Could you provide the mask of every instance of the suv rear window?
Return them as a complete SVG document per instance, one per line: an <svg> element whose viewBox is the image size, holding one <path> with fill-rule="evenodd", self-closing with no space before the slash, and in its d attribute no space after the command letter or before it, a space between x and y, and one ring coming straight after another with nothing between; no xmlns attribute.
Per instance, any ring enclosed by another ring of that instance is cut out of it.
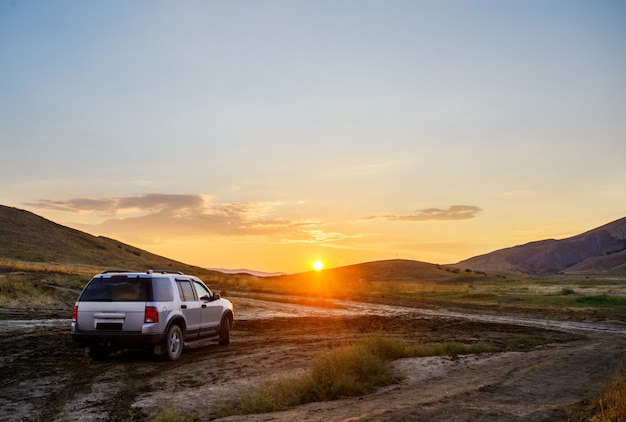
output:
<svg viewBox="0 0 626 422"><path fill-rule="evenodd" d="M135 301L148 301L148 279L142 278L131 278L94 278L85 288L79 300L82 301L122 302Z"/></svg>

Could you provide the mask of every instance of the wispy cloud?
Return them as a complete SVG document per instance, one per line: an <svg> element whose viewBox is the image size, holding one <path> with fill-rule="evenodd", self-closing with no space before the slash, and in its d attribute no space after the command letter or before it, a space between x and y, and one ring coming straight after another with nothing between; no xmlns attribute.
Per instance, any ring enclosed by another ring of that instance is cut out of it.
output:
<svg viewBox="0 0 626 422"><path fill-rule="evenodd" d="M452 205L446 209L434 208L430 208L418 210L411 214L405 215L400 215L390 214L366 217L366 219L385 219L391 221L452 221L472 219L476 217L476 214L482 210L480 207L472 205Z"/></svg>
<svg viewBox="0 0 626 422"><path fill-rule="evenodd" d="M284 240L285 243L313 243L317 244L322 243L331 243L348 239L358 239L365 236L361 234L355 234L349 235L344 233L327 231L312 228L308 230L301 230L299 233L299 237L292 237Z"/></svg>
<svg viewBox="0 0 626 422"><path fill-rule="evenodd" d="M115 215L138 211L149 212L168 211L203 207L208 199L206 196L194 194L187 195L183 194L146 194L141 196L125 197L93 198L76 198L63 201L57 201L42 199L35 203L26 203L25 205L32 206L40 209L44 209L82 214L89 213L108 215Z"/></svg>
<svg viewBox="0 0 626 422"><path fill-rule="evenodd" d="M97 224L74 224L73 226L89 232L96 232L112 236L122 236L127 239L134 239L147 243L160 241L164 238L170 238L224 236L260 236L280 242L291 243L323 243L339 241L353 236L324 229L327 224L316 218L288 218L280 215L280 209L284 204L278 201L226 203L213 203L209 196L196 194L182 195L160 194L147 194L133 197L92 198L77 198L64 201L42 200L28 205L38 208L80 214L95 214L103 216L104 220Z"/></svg>

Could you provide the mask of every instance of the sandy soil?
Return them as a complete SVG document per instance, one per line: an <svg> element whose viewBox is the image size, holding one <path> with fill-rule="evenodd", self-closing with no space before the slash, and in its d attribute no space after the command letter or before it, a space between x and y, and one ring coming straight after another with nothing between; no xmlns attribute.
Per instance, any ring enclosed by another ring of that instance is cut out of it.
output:
<svg viewBox="0 0 626 422"><path fill-rule="evenodd" d="M212 344L186 349L180 361L169 363L139 351L122 351L101 362L92 361L73 345L69 333L68 311L36 311L0 309L0 420L91 420L147 420L170 402L182 413L193 414L203 420L214 420L217 405L237 396L242 389L257 386L282 376L295 376L307 370L312 358L324 350L351 342L366 334L381 332L415 342L454 340L465 342L491 341L500 344L519 333L545 342L526 352L508 352L470 356L404 359L394 362L394 370L403 378L400 383L383 388L367 396L305 405L285 411L268 414L230 417L222 421L479 421L558 421L577 420L591 398L596 397L613 371L623 364L626 347L626 326L618 322L607 322L598 317L581 322L578 314L575 319L515 312L431 309L347 302L332 310L274 303L238 296L235 300L237 316L230 346L222 347Z"/></svg>

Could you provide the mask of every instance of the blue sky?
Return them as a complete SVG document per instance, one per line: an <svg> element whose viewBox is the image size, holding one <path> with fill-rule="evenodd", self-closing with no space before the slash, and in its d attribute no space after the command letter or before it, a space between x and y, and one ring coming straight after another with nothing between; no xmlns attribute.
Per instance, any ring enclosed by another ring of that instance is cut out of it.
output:
<svg viewBox="0 0 626 422"><path fill-rule="evenodd" d="M104 235L196 265L292 272L306 270L316 258L332 266L396 257L449 264L483 252L535 240L570 236L626 216L626 3L619 1L116 1L105 2L0 0L0 204L18 207L97 235Z"/></svg>

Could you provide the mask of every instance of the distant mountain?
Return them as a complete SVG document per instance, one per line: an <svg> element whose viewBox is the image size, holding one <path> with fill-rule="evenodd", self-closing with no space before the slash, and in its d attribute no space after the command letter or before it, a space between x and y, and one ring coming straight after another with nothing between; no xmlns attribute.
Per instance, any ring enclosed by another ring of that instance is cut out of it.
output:
<svg viewBox="0 0 626 422"><path fill-rule="evenodd" d="M462 261L451 265L458 268L466 268L483 271L509 271L518 272L534 275L542 275L559 273L572 274L590 274L609 273L622 274L626 273L626 217L597 228L575 236L559 240L543 240L499 250Z"/></svg>
<svg viewBox="0 0 626 422"><path fill-rule="evenodd" d="M212 268L208 268L208 270L222 273L227 274L246 274L255 276L260 277L268 277L283 276L288 274L283 272L273 272L271 273L253 270L243 269L234 269Z"/></svg>
<svg viewBox="0 0 626 422"><path fill-rule="evenodd" d="M27 211L0 205L0 258L5 258L24 261L92 266L98 270L117 269L143 270L153 269L168 270L196 274L211 274L208 270L175 261L105 237L97 237L53 222Z"/></svg>

